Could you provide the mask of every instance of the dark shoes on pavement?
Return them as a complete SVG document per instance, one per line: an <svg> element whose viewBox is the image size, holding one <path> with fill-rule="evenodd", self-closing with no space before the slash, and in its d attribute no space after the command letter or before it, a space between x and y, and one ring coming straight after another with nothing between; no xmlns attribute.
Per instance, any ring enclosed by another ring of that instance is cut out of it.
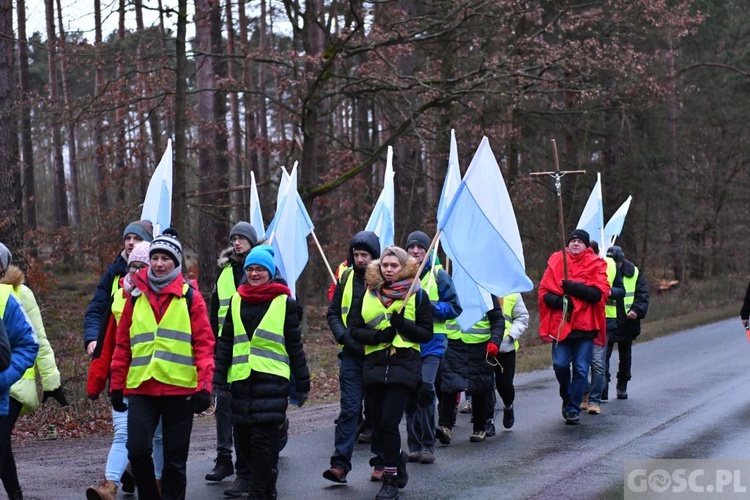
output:
<svg viewBox="0 0 750 500"><path fill-rule="evenodd" d="M122 492L131 494L135 493L135 479L133 475L132 470L130 463L129 462L126 468L121 477L121 484Z"/></svg>
<svg viewBox="0 0 750 500"><path fill-rule="evenodd" d="M492 437L496 435L496 428L493 419L489 419L486 424L485 431L486 436L488 437Z"/></svg>
<svg viewBox="0 0 750 500"><path fill-rule="evenodd" d="M399 478L393 474L389 473L387 474L383 474L382 481L382 485L380 490L376 496L376 500L397 500L399 497L399 487L397 486L397 482Z"/></svg>
<svg viewBox="0 0 750 500"><path fill-rule="evenodd" d="M347 472L344 468L337 466L333 466L325 471L324 470L323 477L326 479L335 483L343 484L347 482L346 475L347 477Z"/></svg>
<svg viewBox="0 0 750 500"><path fill-rule="evenodd" d="M627 388L627 383L619 382L617 385L617 399L628 399Z"/></svg>
<svg viewBox="0 0 750 500"><path fill-rule="evenodd" d="M507 406L503 408L503 424L504 428L508 429L513 427L514 423L514 411L512 403L511 405ZM489 437L489 432L488 435Z"/></svg>
<svg viewBox="0 0 750 500"><path fill-rule="evenodd" d="M225 497L229 497L233 498L242 497L250 492L251 484L251 480L245 478L237 477L229 488L225 489L223 493Z"/></svg>
<svg viewBox="0 0 750 500"><path fill-rule="evenodd" d="M219 455L215 460L215 468L205 476L205 480L210 481L221 481L227 477L234 474L234 468L232 463L232 459L230 455Z"/></svg>
<svg viewBox="0 0 750 500"><path fill-rule="evenodd" d="M439 442L446 445L450 444L451 440L451 429L444 426L438 426L436 429L436 437L438 438Z"/></svg>

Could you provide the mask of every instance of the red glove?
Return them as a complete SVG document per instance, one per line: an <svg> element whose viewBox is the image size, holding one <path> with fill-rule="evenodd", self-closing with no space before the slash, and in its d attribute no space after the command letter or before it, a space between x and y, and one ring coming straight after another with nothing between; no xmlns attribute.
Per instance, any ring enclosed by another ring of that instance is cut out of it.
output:
<svg viewBox="0 0 750 500"><path fill-rule="evenodd" d="M488 342L486 347L486 351L489 355L494 357L498 354L499 350L499 346L496 344L489 342Z"/></svg>

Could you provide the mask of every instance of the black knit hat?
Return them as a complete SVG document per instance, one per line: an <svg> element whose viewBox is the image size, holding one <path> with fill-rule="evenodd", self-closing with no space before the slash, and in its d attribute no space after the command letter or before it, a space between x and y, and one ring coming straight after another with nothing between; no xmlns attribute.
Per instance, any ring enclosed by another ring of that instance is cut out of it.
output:
<svg viewBox="0 0 750 500"><path fill-rule="evenodd" d="M575 238L579 239L585 243L586 247L590 247L590 237L588 232L584 230L579 228L572 231L569 235L565 244L569 244L571 240Z"/></svg>
<svg viewBox="0 0 750 500"><path fill-rule="evenodd" d="M178 233L176 229L170 227L164 230L162 234L153 239L149 248L149 257L156 253L161 253L167 255L175 262L175 266L180 266L182 261L182 249L181 244L178 238Z"/></svg>
<svg viewBox="0 0 750 500"><path fill-rule="evenodd" d="M421 231L414 231L408 235L404 249L408 249L411 245L418 245L427 250L430 246L430 240L429 236L425 233Z"/></svg>

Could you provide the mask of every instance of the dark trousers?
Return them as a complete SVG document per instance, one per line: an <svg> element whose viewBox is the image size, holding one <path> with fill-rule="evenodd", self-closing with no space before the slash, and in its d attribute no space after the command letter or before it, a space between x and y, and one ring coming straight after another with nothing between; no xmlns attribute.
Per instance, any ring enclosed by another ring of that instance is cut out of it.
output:
<svg viewBox="0 0 750 500"><path fill-rule="evenodd" d="M184 499L186 491L186 466L193 421L193 402L185 396L159 396L131 395L129 399L127 448L138 492L139 499ZM157 488L152 457L152 439L160 417L163 425L164 466L162 474L162 488L160 497Z"/></svg>
<svg viewBox="0 0 750 500"><path fill-rule="evenodd" d="M516 350L506 353L499 353L496 357L500 365L494 367L494 376L496 389L506 407L513 404L515 396L514 381L516 358ZM488 399L487 413L489 418L493 418L495 407L495 395L493 391L492 397Z"/></svg>
<svg viewBox="0 0 750 500"><path fill-rule="evenodd" d="M379 385L370 386L367 391L372 406L373 438L379 440L383 448L383 459L385 467L397 467L400 463L401 441L399 426L405 411L406 405L413 391L404 386L395 384Z"/></svg>
<svg viewBox="0 0 750 500"><path fill-rule="evenodd" d="M270 496L270 492L275 490L278 471L278 463L280 440L280 424L235 424L236 436L235 447L241 451L248 462L251 478L250 498L264 498Z"/></svg>
<svg viewBox="0 0 750 500"><path fill-rule="evenodd" d="M473 430L476 432L485 430L486 422L492 412L488 411L493 398L492 392L486 392L484 393L472 393L472 416ZM451 429L455 421L455 412L458 402L459 392L446 393L445 391L442 395L442 402L439 411L439 426Z"/></svg>
<svg viewBox="0 0 750 500"><path fill-rule="evenodd" d="M614 347L614 343L618 344L619 363L617 375L617 382L628 382L631 378L632 350L632 340L619 340L621 341L608 342L607 346L606 361L606 378L607 384L610 380L610 358Z"/></svg>
<svg viewBox="0 0 750 500"><path fill-rule="evenodd" d="M14 493L21 490L18 478L15 460L12 452L11 439L11 434L23 405L13 397L9 397L9 411L8 415L0 417L0 476L2 479L5 490L9 497Z"/></svg>
<svg viewBox="0 0 750 500"><path fill-rule="evenodd" d="M237 434L231 422L231 412L230 405L231 397L228 391L218 391L215 412L214 414L216 423L217 439L217 456L227 456L231 459L233 443L233 436ZM247 462L238 447L235 451L236 455L235 467L237 476L245 479L249 479L250 475Z"/></svg>
<svg viewBox="0 0 750 500"><path fill-rule="evenodd" d="M359 422L362 412L364 389L362 379L362 374L364 363L364 359L343 352L339 354L340 359L339 370L340 398L340 412L336 421L335 434L335 446L334 453L330 460L331 466L337 466L342 468L347 472L351 470L351 460L355 444Z"/></svg>

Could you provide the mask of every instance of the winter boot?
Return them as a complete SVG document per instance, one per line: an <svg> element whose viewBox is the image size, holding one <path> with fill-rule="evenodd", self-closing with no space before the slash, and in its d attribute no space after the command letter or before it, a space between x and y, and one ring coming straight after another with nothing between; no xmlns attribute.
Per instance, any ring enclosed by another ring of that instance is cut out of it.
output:
<svg viewBox="0 0 750 500"><path fill-rule="evenodd" d="M400 464L398 465L397 472L396 484L399 489L403 488L407 485L409 478L407 468L408 455L405 451L401 451Z"/></svg>
<svg viewBox="0 0 750 500"><path fill-rule="evenodd" d="M376 500L397 500L399 497L399 489L396 483L397 483L398 478L396 475L389 473L383 473L383 479L381 488L376 496Z"/></svg>
<svg viewBox="0 0 750 500"><path fill-rule="evenodd" d="M230 455L219 455L215 460L215 466L212 471L205 475L205 480L210 481L221 481L225 478L234 474L234 469Z"/></svg>
<svg viewBox="0 0 750 500"><path fill-rule="evenodd" d="M617 399L628 399L627 388L627 381L618 381L616 389L617 389Z"/></svg>
<svg viewBox="0 0 750 500"><path fill-rule="evenodd" d="M508 429L513 427L515 419L514 418L514 411L513 404L508 406L504 406L503 411L503 424L504 428Z"/></svg>
<svg viewBox="0 0 750 500"><path fill-rule="evenodd" d="M129 462L126 468L121 477L121 488L123 493L127 493L131 494L135 493L135 480Z"/></svg>
<svg viewBox="0 0 750 500"><path fill-rule="evenodd" d="M276 485L278 477L278 471L276 468L272 468L267 485L265 500L277 500L277 490Z"/></svg>
<svg viewBox="0 0 750 500"><path fill-rule="evenodd" d="M9 494L9 500L23 500L23 494L21 489L19 489L14 492Z"/></svg>
<svg viewBox="0 0 750 500"><path fill-rule="evenodd" d="M236 498L244 496L250 492L251 484L251 480L247 478L240 477L236 477L234 481L230 487L224 490L223 494L225 497Z"/></svg>
<svg viewBox="0 0 750 500"><path fill-rule="evenodd" d="M86 491L86 496L87 500L115 500L118 488L115 482L105 479L96 486L90 486Z"/></svg>

